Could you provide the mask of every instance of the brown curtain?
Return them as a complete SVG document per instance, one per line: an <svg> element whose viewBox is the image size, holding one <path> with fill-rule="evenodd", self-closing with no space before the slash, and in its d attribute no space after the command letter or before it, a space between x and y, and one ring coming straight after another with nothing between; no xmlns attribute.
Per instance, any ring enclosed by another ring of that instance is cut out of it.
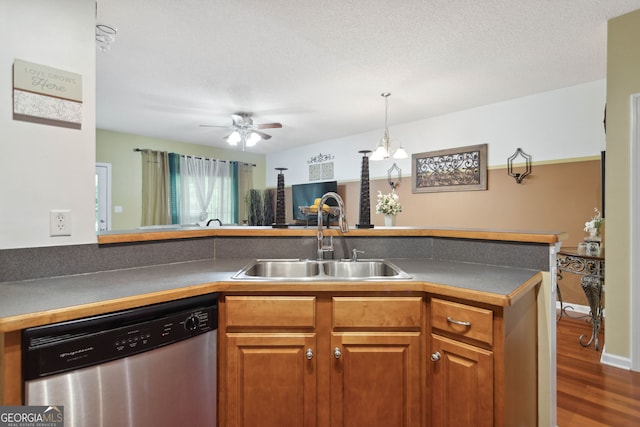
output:
<svg viewBox="0 0 640 427"><path fill-rule="evenodd" d="M148 150L142 150L142 215L141 226L171 224L170 187L169 162L169 157L167 152Z"/></svg>

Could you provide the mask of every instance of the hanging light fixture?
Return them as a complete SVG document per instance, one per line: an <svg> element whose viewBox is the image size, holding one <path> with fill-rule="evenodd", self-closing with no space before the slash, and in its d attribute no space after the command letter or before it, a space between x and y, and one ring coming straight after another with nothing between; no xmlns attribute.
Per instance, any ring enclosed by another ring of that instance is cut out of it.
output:
<svg viewBox="0 0 640 427"><path fill-rule="evenodd" d="M118 30L114 27L104 24L96 24L95 29L95 35L96 43L100 51L104 53L108 51L111 47L115 40ZM95 15L96 21L98 21L98 1L96 0L95 5L96 14Z"/></svg>
<svg viewBox="0 0 640 427"><path fill-rule="evenodd" d="M392 152L388 128L388 98L391 94L388 92L384 92L380 95L385 98L385 121L384 134L372 155L371 154L370 160L375 161L387 159L391 157L395 159L403 159L408 157L407 153L401 145Z"/></svg>
<svg viewBox="0 0 640 427"><path fill-rule="evenodd" d="M96 24L96 32L95 39L96 37L96 42L100 51L104 53L110 50L111 46L115 41L117 29L108 25L102 24Z"/></svg>

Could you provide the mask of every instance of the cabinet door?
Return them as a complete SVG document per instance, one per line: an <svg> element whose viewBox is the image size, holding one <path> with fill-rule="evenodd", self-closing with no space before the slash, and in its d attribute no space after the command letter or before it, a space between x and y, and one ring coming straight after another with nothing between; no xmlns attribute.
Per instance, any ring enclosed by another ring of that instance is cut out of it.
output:
<svg viewBox="0 0 640 427"><path fill-rule="evenodd" d="M372 427L400 427L419 426L421 422L421 406L420 387L422 382L420 359L420 332L396 333L332 333L330 358L332 364L331 375L331 425L345 427L363 426Z"/></svg>
<svg viewBox="0 0 640 427"><path fill-rule="evenodd" d="M316 334L270 333L259 334L245 333L227 333L227 368L226 372L227 426L240 427L270 427L297 426L312 427L316 425Z"/></svg>
<svg viewBox="0 0 640 427"><path fill-rule="evenodd" d="M493 393L493 352L435 335L431 336L431 371L429 387L430 391L432 426L437 427L464 426L493 426L494 422Z"/></svg>

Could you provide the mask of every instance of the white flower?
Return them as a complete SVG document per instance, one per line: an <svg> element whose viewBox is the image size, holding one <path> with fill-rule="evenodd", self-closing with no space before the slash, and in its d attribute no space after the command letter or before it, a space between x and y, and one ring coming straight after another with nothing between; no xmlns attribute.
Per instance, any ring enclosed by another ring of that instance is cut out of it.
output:
<svg viewBox="0 0 640 427"><path fill-rule="evenodd" d="M598 234L601 227L604 221L604 218L602 218L601 214L597 208L593 208L596 214L590 221L585 222L585 226L584 231L591 233L593 233Z"/></svg>
<svg viewBox="0 0 640 427"><path fill-rule="evenodd" d="M376 209L376 213L381 213L387 215L396 215L402 211L402 208L399 202L399 198L397 194L393 191L388 194L383 194L378 190Z"/></svg>

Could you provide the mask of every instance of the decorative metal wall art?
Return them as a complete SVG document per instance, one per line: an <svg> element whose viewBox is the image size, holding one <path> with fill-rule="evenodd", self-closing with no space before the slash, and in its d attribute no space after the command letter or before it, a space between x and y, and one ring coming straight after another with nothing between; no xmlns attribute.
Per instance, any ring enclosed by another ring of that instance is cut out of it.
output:
<svg viewBox="0 0 640 427"><path fill-rule="evenodd" d="M412 193L459 191L487 190L487 144L478 145L412 154Z"/></svg>
<svg viewBox="0 0 640 427"><path fill-rule="evenodd" d="M316 156L314 156L310 158L307 162L309 164L319 163L323 163L335 159L335 156L331 154L324 154L320 153Z"/></svg>

